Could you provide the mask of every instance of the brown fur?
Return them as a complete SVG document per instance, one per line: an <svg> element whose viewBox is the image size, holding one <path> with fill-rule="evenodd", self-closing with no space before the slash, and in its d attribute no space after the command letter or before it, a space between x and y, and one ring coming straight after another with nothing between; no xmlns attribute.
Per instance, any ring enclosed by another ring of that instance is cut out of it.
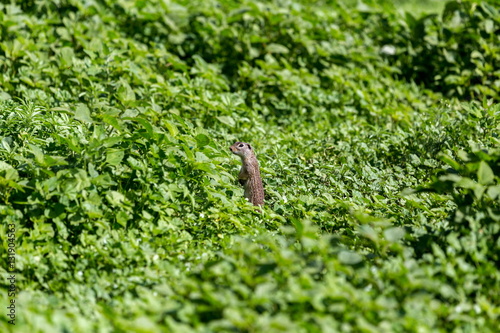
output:
<svg viewBox="0 0 500 333"><path fill-rule="evenodd" d="M242 142L235 142L230 148L232 153L240 156L243 164L238 177L239 181L244 187L245 192L244 195L254 206L263 206L264 202L264 193L261 176L260 175L259 164L254 152L250 144Z"/></svg>

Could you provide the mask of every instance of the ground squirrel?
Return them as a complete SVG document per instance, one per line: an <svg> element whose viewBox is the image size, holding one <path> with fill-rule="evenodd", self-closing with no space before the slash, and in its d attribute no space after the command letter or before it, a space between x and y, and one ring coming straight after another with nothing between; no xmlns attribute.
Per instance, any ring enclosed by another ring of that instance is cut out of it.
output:
<svg viewBox="0 0 500 333"><path fill-rule="evenodd" d="M235 142L230 148L232 153L240 156L243 164L238 177L240 184L244 186L244 195L254 206L262 206L264 203L264 191L259 169L259 164L254 152L251 147L250 144L242 142Z"/></svg>

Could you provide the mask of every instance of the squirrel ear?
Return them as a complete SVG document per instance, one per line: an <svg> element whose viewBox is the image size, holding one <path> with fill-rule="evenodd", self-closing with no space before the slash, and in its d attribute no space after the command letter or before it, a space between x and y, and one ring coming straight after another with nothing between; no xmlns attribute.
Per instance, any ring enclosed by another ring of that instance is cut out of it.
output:
<svg viewBox="0 0 500 333"><path fill-rule="evenodd" d="M247 144L248 148L251 150L252 149L250 145L251 144Z"/></svg>

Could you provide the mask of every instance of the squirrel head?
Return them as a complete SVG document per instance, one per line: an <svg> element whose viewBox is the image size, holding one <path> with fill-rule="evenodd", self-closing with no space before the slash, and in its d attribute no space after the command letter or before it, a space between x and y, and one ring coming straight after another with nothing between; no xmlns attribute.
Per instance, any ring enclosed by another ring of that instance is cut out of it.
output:
<svg viewBox="0 0 500 333"><path fill-rule="evenodd" d="M229 148L233 154L240 156L243 160L246 156L248 156L252 154L252 148L250 145L250 144L242 142L236 142Z"/></svg>

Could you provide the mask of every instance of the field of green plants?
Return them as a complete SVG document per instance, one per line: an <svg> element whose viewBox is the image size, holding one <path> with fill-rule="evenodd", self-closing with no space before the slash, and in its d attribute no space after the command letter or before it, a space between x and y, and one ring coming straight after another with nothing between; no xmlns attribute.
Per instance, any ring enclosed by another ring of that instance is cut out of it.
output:
<svg viewBox="0 0 500 333"><path fill-rule="evenodd" d="M0 288L0 332L375 332L500 332L500 6L498 1L441 1L172 0L31 0L0 2ZM237 179L241 161L228 150L235 141L251 142L258 156L266 194L266 205L259 213L245 200Z"/></svg>

